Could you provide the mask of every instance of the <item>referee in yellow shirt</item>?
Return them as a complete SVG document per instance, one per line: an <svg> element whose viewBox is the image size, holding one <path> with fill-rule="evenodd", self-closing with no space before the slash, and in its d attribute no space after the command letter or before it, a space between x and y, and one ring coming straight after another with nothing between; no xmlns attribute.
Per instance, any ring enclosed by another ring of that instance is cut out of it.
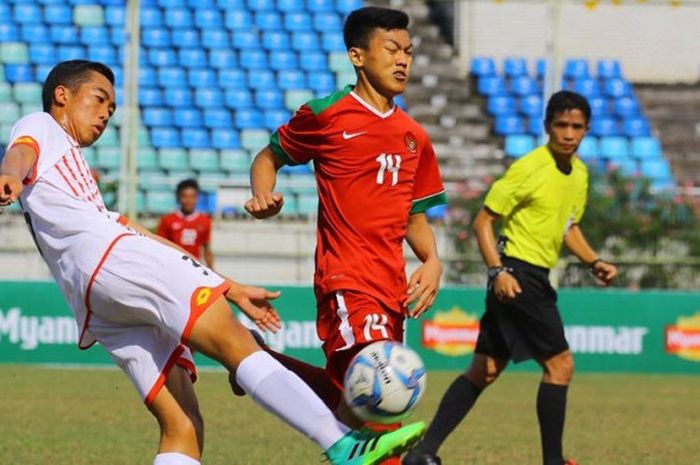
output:
<svg viewBox="0 0 700 465"><path fill-rule="evenodd" d="M479 336L471 365L447 390L425 437L403 460L403 465L441 465L437 450L451 432L467 414L484 388L495 381L510 360L518 362L533 358L542 366L543 374L537 397L537 412L540 428L544 465L574 465L575 461L563 459L562 444L568 385L573 375L574 365L556 304L557 296L548 279L549 270L557 264L562 243L588 267L590 272L605 286L617 275L617 267L601 260L586 240L579 225L585 209L588 186L587 167L574 155L588 129L591 111L587 100L581 95L567 91L560 91L552 96L548 102L544 123L549 142L513 163L502 178L495 182L487 195L484 207L475 220L474 227L481 254L488 268L488 284L485 313L481 319ZM494 223L503 220L502 234L497 241L494 235Z"/></svg>

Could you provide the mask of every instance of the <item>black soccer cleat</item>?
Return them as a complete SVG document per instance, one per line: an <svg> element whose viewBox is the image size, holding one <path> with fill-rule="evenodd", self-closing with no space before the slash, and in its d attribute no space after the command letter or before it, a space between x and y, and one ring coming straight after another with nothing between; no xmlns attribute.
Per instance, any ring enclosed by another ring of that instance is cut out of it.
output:
<svg viewBox="0 0 700 465"><path fill-rule="evenodd" d="M402 465L442 465L441 459L437 456L422 453L414 449L407 454L402 460Z"/></svg>
<svg viewBox="0 0 700 465"><path fill-rule="evenodd" d="M229 383L232 391L234 395L239 396L245 396L246 394L244 390L240 386L237 382L234 374L229 373ZM255 340L258 345L262 347L265 345L265 341L262 336L259 332L253 329L249 329L249 331Z"/></svg>

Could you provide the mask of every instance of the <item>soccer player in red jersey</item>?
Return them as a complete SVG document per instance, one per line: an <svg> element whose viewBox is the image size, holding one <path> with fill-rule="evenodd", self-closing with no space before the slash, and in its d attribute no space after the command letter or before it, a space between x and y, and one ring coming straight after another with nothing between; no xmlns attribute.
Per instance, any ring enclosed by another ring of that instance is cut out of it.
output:
<svg viewBox="0 0 700 465"><path fill-rule="evenodd" d="M409 17L401 11L367 6L350 13L343 28L349 58L357 72L357 83L323 98L312 100L300 107L292 119L273 134L269 145L256 156L251 168L252 197L246 204L246 210L258 219L276 215L284 205L283 195L274 191L277 170L284 166L314 162L319 198L315 284L317 303L317 329L327 360L326 373L320 374L289 359L286 364L313 387L319 383L319 376L331 377L333 389L318 394L331 406L338 403L343 377L350 360L364 345L381 340L402 341L405 316L420 316L434 301L442 272L433 233L425 214L426 209L447 201L435 154L428 136L422 127L394 104L394 98L404 92L411 68L413 46L407 29ZM423 263L407 281L405 274L404 239ZM339 417L348 422L347 410L340 405Z"/></svg>
<svg viewBox="0 0 700 465"><path fill-rule="evenodd" d="M162 217L157 230L157 234L180 246L198 260L202 258L202 251L205 264L212 269L214 262L210 244L212 221L210 216L196 210L197 202L200 191L197 181L193 179L187 179L182 181L177 185L176 194L178 205L177 210Z"/></svg>

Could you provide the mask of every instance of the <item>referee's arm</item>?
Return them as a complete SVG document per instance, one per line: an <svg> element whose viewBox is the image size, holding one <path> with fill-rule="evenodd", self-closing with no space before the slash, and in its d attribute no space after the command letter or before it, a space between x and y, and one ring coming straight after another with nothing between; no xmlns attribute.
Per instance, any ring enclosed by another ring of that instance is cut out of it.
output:
<svg viewBox="0 0 700 465"><path fill-rule="evenodd" d="M565 244L569 251L575 255L579 260L587 265L591 273L605 286L609 285L618 273L617 269L614 265L601 260L595 250L590 246L578 224L573 224L565 237Z"/></svg>

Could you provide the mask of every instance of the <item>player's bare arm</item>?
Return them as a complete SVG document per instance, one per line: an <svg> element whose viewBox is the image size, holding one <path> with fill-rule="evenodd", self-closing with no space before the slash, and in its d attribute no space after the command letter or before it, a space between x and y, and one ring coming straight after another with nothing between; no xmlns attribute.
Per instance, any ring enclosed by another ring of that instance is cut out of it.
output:
<svg viewBox="0 0 700 465"><path fill-rule="evenodd" d="M410 215L407 230L406 239L416 256L422 263L412 274L408 282L406 306L410 306L415 303L410 311L412 317L417 318L430 308L434 302L439 288L440 280L443 271L443 267L438 255L434 233L424 213Z"/></svg>
<svg viewBox="0 0 700 465"><path fill-rule="evenodd" d="M498 269L502 266L494 233L494 225L500 218L500 216L487 208L483 208L476 217L473 226L480 252L485 263L489 269ZM494 277L493 288L496 297L501 300L506 301L515 299L522 291L520 285L515 277L506 270L502 270Z"/></svg>
<svg viewBox="0 0 700 465"><path fill-rule="evenodd" d="M245 210L257 219L264 219L276 215L282 208L284 201L282 194L278 192L273 192L276 183L277 171L284 165L274 154L269 146L267 146L257 154L251 166L251 171L250 175L252 196L245 204Z"/></svg>
<svg viewBox="0 0 700 465"><path fill-rule="evenodd" d="M214 258L210 243L207 243L202 245L203 249L204 262L208 267L213 269L214 263Z"/></svg>
<svg viewBox="0 0 700 465"><path fill-rule="evenodd" d="M15 145L8 150L5 155L0 166L0 207L8 206L17 200L23 189L23 185L22 180L26 178L37 159L37 155L33 149L27 145Z"/></svg>
<svg viewBox="0 0 700 465"><path fill-rule="evenodd" d="M590 246L578 224L574 224L567 233L564 243L570 252L577 256L578 259L589 266L590 271L600 284L607 287L618 274L616 266L601 260L595 250Z"/></svg>

